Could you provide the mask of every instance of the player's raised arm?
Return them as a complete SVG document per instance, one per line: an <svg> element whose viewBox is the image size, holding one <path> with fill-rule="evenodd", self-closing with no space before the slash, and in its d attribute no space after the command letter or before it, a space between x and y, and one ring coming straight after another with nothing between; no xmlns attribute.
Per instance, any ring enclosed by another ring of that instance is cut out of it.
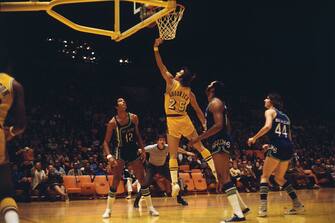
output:
<svg viewBox="0 0 335 223"><path fill-rule="evenodd" d="M197 155L193 154L195 153L189 152L180 147L178 147L178 153L184 154L188 156L194 156L194 157Z"/></svg>
<svg viewBox="0 0 335 223"><path fill-rule="evenodd" d="M206 121L205 116L197 102L196 98L193 92L191 92L190 95L190 103L193 108L195 111L197 116L201 123L204 130L206 130Z"/></svg>
<svg viewBox="0 0 335 223"><path fill-rule="evenodd" d="M159 48L158 48L163 41L162 39L158 38L155 41L153 49L154 49L154 53L157 65L160 71L162 76L166 82L167 86L171 85L173 81L173 76L168 70L164 64L161 57L159 52Z"/></svg>

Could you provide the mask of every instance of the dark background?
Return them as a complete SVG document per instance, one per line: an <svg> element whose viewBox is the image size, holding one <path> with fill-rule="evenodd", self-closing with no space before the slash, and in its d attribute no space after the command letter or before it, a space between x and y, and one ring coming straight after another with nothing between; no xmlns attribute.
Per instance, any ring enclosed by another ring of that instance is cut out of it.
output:
<svg viewBox="0 0 335 223"><path fill-rule="evenodd" d="M268 92L274 90L283 95L289 110L332 119L332 114L335 110L335 56L334 52L335 48L335 1L314 1L310 0L258 1L241 0L237 1L185 1L179 3L186 5L186 12L179 26L177 36L173 41L166 41L161 47L161 54L168 68L174 73L181 65L187 65L198 75L193 87L201 104L206 103L203 91L208 82L215 79L221 80L225 83L228 97L238 105L239 101L249 101L257 107L262 107L264 98ZM153 42L158 33L156 29L144 29L118 44L109 38L74 31L42 12L17 12L15 13L0 13L0 52L1 62L11 64L11 72L25 86L28 103L42 100L47 103L52 103L52 94L66 94L73 86L98 97L102 95L111 98L120 93L120 85L136 89L148 89L153 92L152 96L162 96L164 83L155 64L152 48ZM88 24L98 24L104 27L113 27L113 5L85 5L62 10L73 18ZM94 49L98 59L96 63L88 63L72 60L59 53L54 44L45 40L50 37L89 43ZM130 23L131 14L123 13L120 22ZM126 65L118 64L119 58L129 58L133 63ZM50 100L44 99L47 94ZM147 99L142 102L148 103Z"/></svg>

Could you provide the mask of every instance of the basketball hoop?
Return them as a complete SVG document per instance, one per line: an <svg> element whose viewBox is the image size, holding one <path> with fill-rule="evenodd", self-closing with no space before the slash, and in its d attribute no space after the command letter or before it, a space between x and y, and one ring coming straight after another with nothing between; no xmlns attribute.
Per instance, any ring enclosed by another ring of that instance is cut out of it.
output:
<svg viewBox="0 0 335 223"><path fill-rule="evenodd" d="M167 15L162 17L157 20L156 21L159 31L160 38L164 39L165 40L171 40L175 38L178 25L179 21L182 19L185 8L183 5L177 4L176 9Z"/></svg>

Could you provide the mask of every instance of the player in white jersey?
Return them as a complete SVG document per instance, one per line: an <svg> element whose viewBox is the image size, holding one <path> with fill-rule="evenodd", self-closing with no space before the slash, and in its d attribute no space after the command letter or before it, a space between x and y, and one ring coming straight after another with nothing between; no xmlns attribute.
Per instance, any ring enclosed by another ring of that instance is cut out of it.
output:
<svg viewBox="0 0 335 223"><path fill-rule="evenodd" d="M148 187L152 184L154 175L158 173L170 181L171 181L171 177L167 160L168 152L168 145L166 144L166 140L164 135L159 135L157 139L157 144L149 145L144 148L146 152L150 154L149 161L147 168L146 175L144 181L144 187ZM181 191L180 190L177 196L177 202L182 205L185 206L189 204L183 199L181 195ZM191 152L188 152L183 149L179 147L177 152L185 154L189 156L195 156L195 154ZM142 195L141 193L138 193L134 203L134 207L136 208L140 205L138 205L140 199Z"/></svg>

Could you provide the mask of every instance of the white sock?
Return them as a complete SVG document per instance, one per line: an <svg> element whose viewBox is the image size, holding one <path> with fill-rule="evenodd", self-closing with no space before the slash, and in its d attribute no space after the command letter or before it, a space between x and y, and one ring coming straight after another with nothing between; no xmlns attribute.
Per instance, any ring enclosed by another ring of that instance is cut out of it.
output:
<svg viewBox="0 0 335 223"><path fill-rule="evenodd" d="M238 199L236 194L232 194L232 195L227 196L229 202L233 209L234 214L235 214L239 217L241 218L245 216L243 214L241 208L239 204Z"/></svg>
<svg viewBox="0 0 335 223"><path fill-rule="evenodd" d="M19 218L18 213L14 210L10 210L6 212L4 216L5 222L6 223L19 223Z"/></svg>
<svg viewBox="0 0 335 223"><path fill-rule="evenodd" d="M128 194L130 192L131 194L132 190L132 179L131 178L127 178L127 184L126 182Z"/></svg>
<svg viewBox="0 0 335 223"><path fill-rule="evenodd" d="M147 195L149 196L144 196L146 203L148 209L153 208L152 199L151 200L151 195Z"/></svg>
<svg viewBox="0 0 335 223"><path fill-rule="evenodd" d="M247 206L242 199L238 191L236 189L236 193L241 209L243 210L247 208Z"/></svg>
<svg viewBox="0 0 335 223"><path fill-rule="evenodd" d="M211 160L207 161L207 163L211 169L213 174L214 175L217 182L218 182L218 179L214 163L213 159L209 159Z"/></svg>
<svg viewBox="0 0 335 223"><path fill-rule="evenodd" d="M137 192L139 192L141 187L141 186L138 182L137 187Z"/></svg>
<svg viewBox="0 0 335 223"><path fill-rule="evenodd" d="M112 197L108 196L107 201L107 205L106 209L107 209L111 210L112 208L112 206L115 200L115 197Z"/></svg>
<svg viewBox="0 0 335 223"><path fill-rule="evenodd" d="M172 183L173 184L178 183L178 171L172 171L170 170L171 177Z"/></svg>

